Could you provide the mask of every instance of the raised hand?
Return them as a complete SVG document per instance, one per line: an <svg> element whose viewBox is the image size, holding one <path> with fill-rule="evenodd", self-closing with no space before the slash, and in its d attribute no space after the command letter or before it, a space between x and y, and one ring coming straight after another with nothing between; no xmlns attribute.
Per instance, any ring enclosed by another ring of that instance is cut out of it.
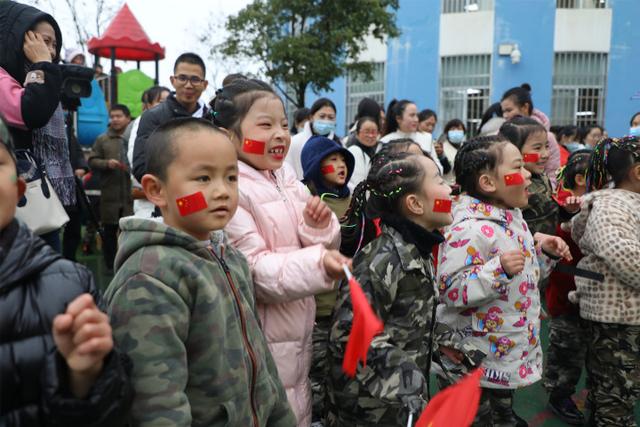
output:
<svg viewBox="0 0 640 427"><path fill-rule="evenodd" d="M26 58L33 64L40 62L51 62L52 60L51 53L48 48L41 35L31 31L27 31L24 38L23 49Z"/></svg>
<svg viewBox="0 0 640 427"><path fill-rule="evenodd" d="M313 196L307 203L303 213L303 217L306 224L310 227L317 229L323 229L329 226L331 219L332 212L330 209L318 196Z"/></svg>

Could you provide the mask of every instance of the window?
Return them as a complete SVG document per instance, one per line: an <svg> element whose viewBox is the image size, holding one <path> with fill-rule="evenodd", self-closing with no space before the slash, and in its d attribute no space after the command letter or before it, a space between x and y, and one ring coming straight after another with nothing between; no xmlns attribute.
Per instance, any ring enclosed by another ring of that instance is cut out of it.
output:
<svg viewBox="0 0 640 427"><path fill-rule="evenodd" d="M494 0L442 0L442 13L459 13L481 11L494 10Z"/></svg>
<svg viewBox="0 0 640 427"><path fill-rule="evenodd" d="M463 121L467 130L467 135L476 135L484 111L489 107L491 55L466 55L462 56L441 57L440 86L440 105L438 113L441 124L456 118Z"/></svg>
<svg viewBox="0 0 640 427"><path fill-rule="evenodd" d="M359 102L366 97L373 99L384 107L385 73L385 62L379 62L374 64L372 75L372 79L368 80L363 79L362 75L358 75L350 71L347 73L346 94L346 111L345 122L346 130L345 134L349 134L349 128L357 113L357 109Z"/></svg>
<svg viewBox="0 0 640 427"><path fill-rule="evenodd" d="M604 9L609 7L609 0L557 0L557 8L560 9Z"/></svg>
<svg viewBox="0 0 640 427"><path fill-rule="evenodd" d="M607 54L602 53L569 52L555 53L553 84L552 105L552 124L557 125L569 125L586 126L594 124L602 125L604 120L604 108L607 72Z"/></svg>

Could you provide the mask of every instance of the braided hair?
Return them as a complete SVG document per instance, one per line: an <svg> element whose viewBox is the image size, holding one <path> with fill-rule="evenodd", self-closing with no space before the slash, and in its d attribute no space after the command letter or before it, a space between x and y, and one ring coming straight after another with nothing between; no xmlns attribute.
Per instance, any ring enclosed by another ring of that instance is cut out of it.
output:
<svg viewBox="0 0 640 427"><path fill-rule="evenodd" d="M457 152L454 163L454 170L457 184L461 187L461 191L466 193L470 196L481 200L486 199L486 195L482 194L478 184L480 176L485 172L495 170L502 161L502 149L509 141L503 136L499 134L497 135L476 137L466 142Z"/></svg>
<svg viewBox="0 0 640 427"><path fill-rule="evenodd" d="M576 188L576 183L575 179L578 174L586 175L586 173L592 153L592 150L584 149L573 152L569 157L565 166L559 169L557 173L557 180L564 188L572 190Z"/></svg>
<svg viewBox="0 0 640 427"><path fill-rule="evenodd" d="M271 87L266 83L257 79L236 79L231 83L217 90L215 98L209 103L210 104L213 123L218 126L227 129L239 139L241 139L241 123L254 103L259 99L269 97L280 99Z"/></svg>
<svg viewBox="0 0 640 427"><path fill-rule="evenodd" d="M602 189L612 179L616 187L626 180L629 172L636 163L640 163L640 137L628 137L620 138L606 138L597 143L594 149L587 171L587 192Z"/></svg>

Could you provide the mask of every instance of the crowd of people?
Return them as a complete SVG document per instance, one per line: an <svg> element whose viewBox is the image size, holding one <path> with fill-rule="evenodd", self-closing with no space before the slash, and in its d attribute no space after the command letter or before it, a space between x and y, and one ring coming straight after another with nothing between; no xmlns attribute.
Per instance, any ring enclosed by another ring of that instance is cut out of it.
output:
<svg viewBox="0 0 640 427"><path fill-rule="evenodd" d="M486 111L476 136L460 118L449 117L437 139L438 114L409 100L392 100L386 107L363 98L345 137L338 137L336 104L323 97L294 113L291 129L282 99L268 83L239 74L229 74L208 104L200 100L207 86L205 62L196 54L184 53L175 60L170 89L156 85L142 94L143 113L133 121L126 105L114 104L109 107L109 127L84 155L66 126L60 99L60 30L54 18L32 7L2 1L0 12L3 35L0 47L0 425L134 426L403 426L419 417L435 391L428 378L435 373L440 390L481 367L481 398L473 426L527 426L513 409L518 390L541 380L548 393L548 406L561 420L573 425L632 426L640 388L640 191L640 112L631 117L629 135L610 139L601 127L551 126L548 116L534 107L529 84L510 89ZM82 188L93 180L100 190L98 216L104 262L113 278L106 290L97 290L91 271L74 261L79 242ZM42 178L69 213L68 224L38 235L22 221L32 162L42 168ZM354 298L347 272L358 281L370 307L383 325L352 374L343 367L359 303ZM572 398L585 367L589 414L581 412ZM549 317L548 349L543 355L540 331L543 318ZM66 57L71 63L82 54L72 50Z"/></svg>

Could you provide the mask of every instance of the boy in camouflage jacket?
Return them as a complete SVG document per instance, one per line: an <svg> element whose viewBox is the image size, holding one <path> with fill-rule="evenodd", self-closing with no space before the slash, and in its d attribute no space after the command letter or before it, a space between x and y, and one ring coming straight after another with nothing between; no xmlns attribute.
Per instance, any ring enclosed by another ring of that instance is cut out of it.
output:
<svg viewBox="0 0 640 427"><path fill-rule="evenodd" d="M209 124L198 119L185 119L171 122L159 128L149 141L148 166L149 174L143 177L142 185L148 198L162 211L164 223L151 220L130 218L121 220L120 248L116 260L117 273L106 292L114 338L134 362L132 378L136 394L132 410L133 424L137 426L294 426L295 420L257 318L250 272L246 261L239 251L226 244L221 230L234 213L237 205L237 160L234 148L226 136Z"/></svg>

